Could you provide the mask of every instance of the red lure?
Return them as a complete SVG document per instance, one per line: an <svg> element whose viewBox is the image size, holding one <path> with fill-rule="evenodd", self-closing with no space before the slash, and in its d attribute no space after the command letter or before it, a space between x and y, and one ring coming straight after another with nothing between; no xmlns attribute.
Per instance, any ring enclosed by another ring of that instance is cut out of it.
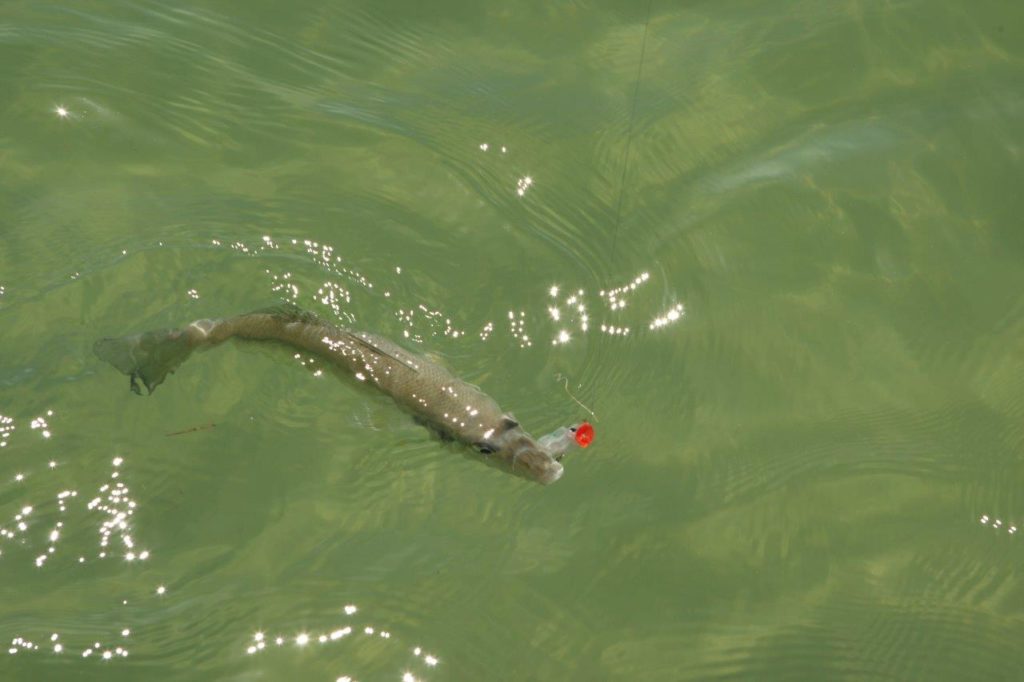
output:
<svg viewBox="0 0 1024 682"><path fill-rule="evenodd" d="M575 438L580 447L585 448L593 441L594 435L594 428L588 422L584 422L576 429Z"/></svg>

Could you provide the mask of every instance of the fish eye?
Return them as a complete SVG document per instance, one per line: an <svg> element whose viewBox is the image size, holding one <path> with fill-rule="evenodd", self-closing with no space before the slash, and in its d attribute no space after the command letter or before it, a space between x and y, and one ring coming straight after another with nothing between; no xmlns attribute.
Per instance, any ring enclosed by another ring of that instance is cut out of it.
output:
<svg viewBox="0 0 1024 682"><path fill-rule="evenodd" d="M482 454L493 454L495 451L495 449L489 445L480 443L482 444L477 444L478 451Z"/></svg>

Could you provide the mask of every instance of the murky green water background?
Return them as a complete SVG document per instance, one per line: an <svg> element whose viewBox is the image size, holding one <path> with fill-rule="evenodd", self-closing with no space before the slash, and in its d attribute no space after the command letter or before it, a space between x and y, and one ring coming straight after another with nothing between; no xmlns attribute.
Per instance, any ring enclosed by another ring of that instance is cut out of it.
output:
<svg viewBox="0 0 1024 682"><path fill-rule="evenodd" d="M356 3L5 2L0 8L0 631L2 680L355 680L1022 679L1024 625L1024 237L1021 160L1024 137L1024 9L1016 2L652 2L607 3ZM94 339L240 312L284 299L432 353L488 392L538 435L584 415L565 388L598 414L596 444L568 461L565 478L546 489L476 463L430 437L383 398L305 368L284 349L231 345L194 357L151 398L131 396L126 379L91 355Z"/></svg>

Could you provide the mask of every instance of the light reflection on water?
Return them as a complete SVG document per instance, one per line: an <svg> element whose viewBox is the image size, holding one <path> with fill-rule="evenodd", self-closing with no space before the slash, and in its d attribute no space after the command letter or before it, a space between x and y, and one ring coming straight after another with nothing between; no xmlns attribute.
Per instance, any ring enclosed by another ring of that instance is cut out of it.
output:
<svg viewBox="0 0 1024 682"><path fill-rule="evenodd" d="M411 655L409 664L418 666L416 673L406 670L402 672L402 680L426 680L425 673L438 665L440 661L437 656L427 652L419 645L408 647L389 630L372 624L349 623L344 625L337 624L320 632L310 631L301 631L295 634L293 629L289 634L277 633L267 629L255 632L245 648L245 653L250 656L287 646L302 648L335 644L343 641L373 638L387 641L390 647L404 647ZM349 604L343 610L346 616L353 616L359 609L354 605ZM336 678L358 682L360 677L346 673Z"/></svg>
<svg viewBox="0 0 1024 682"><path fill-rule="evenodd" d="M84 506L85 514L80 506L73 506L78 495L78 489L65 488L55 492L51 488L48 494L39 495L39 490L44 484L45 479L36 480L30 488L26 488L20 512L14 515L8 527L0 527L0 536L10 541L18 540L18 547L29 548L33 545L28 536L34 520L47 521L44 532L47 544L44 551L32 560L37 568L42 568L57 552L58 543L63 535L75 532L77 526L88 526L95 523L95 515L88 512L98 511L106 515L97 528L99 543L94 559L104 559L110 556L117 556L129 561L150 559L150 550L143 548L136 549L136 542L132 534L131 517L137 512L137 502L132 498L128 485L121 479L124 458L119 456L112 459L112 469L107 479L97 486L97 494ZM25 483L26 475L20 471L13 477L16 484ZM42 472L57 469L57 460L50 460ZM41 418L32 420L33 428L45 428L45 422L37 426ZM77 564L85 563L88 559L83 555L77 557ZM113 549L109 544L112 537L119 541Z"/></svg>
<svg viewBox="0 0 1024 682"><path fill-rule="evenodd" d="M98 562L115 571L112 558L128 563L147 562L160 566L149 550L140 546L133 520L142 507L128 484L130 470L128 458L119 455L110 460L110 469L75 485L58 490L45 477L59 475L55 466L47 466L12 480L0 493L7 501L4 508L14 507L8 522L0 526L0 566L25 558L41 546L46 550L32 561L36 570L64 572L68 568ZM153 608L99 627L75 626L73 635L39 623L28 629L0 632L11 638L7 653L11 656L65 656L107 664L128 658L137 647L153 652L147 636L160 619L160 610ZM372 640L386 641L392 653L376 654L408 659L409 663L395 673L396 679L427 680L429 671L439 664L439 658L418 644L408 644L391 628L358 618L361 610L352 603L338 610L349 621L321 631L268 629L257 632L243 651L253 655L267 648L290 644L300 648L325 645L347 640L350 654ZM83 538L83 532L92 529L99 539L92 555L63 556L59 549L65 537ZM352 673L366 657L362 653L343 666L350 670L336 679L371 679ZM148 599L167 599L168 589L162 582L151 589ZM146 594L120 599L121 606L147 602ZM43 417L27 418L35 431L50 427ZM77 490L96 486L96 494L86 502ZM16 417L5 417L9 435L15 431ZM45 417L53 418L53 410L48 410ZM90 589L85 582L78 592ZM407 652L398 655L398 647ZM338 654L328 654L333 661Z"/></svg>
<svg viewBox="0 0 1024 682"><path fill-rule="evenodd" d="M987 526L996 531L1004 530L1010 535L1015 535L1018 531L1018 526L1011 523L1004 524L1004 520L997 518L992 518L987 514L983 514L979 519L979 523L984 526Z"/></svg>
<svg viewBox="0 0 1024 682"><path fill-rule="evenodd" d="M369 639L386 640L390 649L404 649L409 663L400 673L402 680L427 680L429 671L440 664L440 659L419 645L408 646L390 630L371 624L353 622L343 625L339 624L322 632L292 630L287 634L265 630L255 632L243 652L249 656L292 645L297 648L319 647L353 639L348 648L365 646ZM103 639L77 637L72 640L58 632L38 635L38 639L15 634L12 638L8 650L9 655L45 654L69 656L105 661L128 658L130 652L128 640L136 636L131 627L122 627L106 634ZM337 677L357 682L361 678L350 671ZM343 611L350 618L358 609L353 605L346 605ZM324 654L333 660L338 658L338 653L324 650ZM359 668L358 663L350 662L346 667ZM163 594L164 590L161 585L156 594ZM144 633L139 642L145 644Z"/></svg>
<svg viewBox="0 0 1024 682"><path fill-rule="evenodd" d="M640 306L630 306L632 314L624 313L627 305L652 278L648 271L643 271L624 284L597 290L597 296L607 307L595 320L588 306L588 292L582 288L570 288L560 282L537 289L538 296L546 293L551 300L531 303L507 312L507 331L514 343L521 349L532 348L534 338L527 330L529 324L541 327L550 345L566 345L591 331L592 325L603 334L615 337L629 336L634 329L643 324L651 332L680 321L685 317L685 305L679 301L658 312L650 301ZM350 325L357 321L348 309L354 300L352 286L374 295L374 281L361 272L348 266L332 246L308 239L293 238L283 242L284 252L302 253L310 258L312 264L342 281L330 280L320 283L312 296L306 295L300 286L299 278L293 271L275 272L268 267L263 270L270 278L270 291L285 300L304 305L322 305L330 308L336 318ZM401 337L420 345L429 337L463 338L467 335L466 328L478 328L477 336L483 341L489 340L495 328L494 320L477 321L471 320L456 321L441 309L424 302L395 300L394 317L402 324ZM239 240L227 244L215 239L210 243L218 247L226 247L249 257L282 250L282 243L266 235L260 242L248 244ZM385 299L392 299L392 291L385 285L376 288ZM392 266L396 276L401 276L401 266ZM560 297L562 290L571 292Z"/></svg>
<svg viewBox="0 0 1024 682"><path fill-rule="evenodd" d="M112 470L98 486L96 497L84 504L79 503L78 489L71 488L55 489L61 484L48 482L47 475L58 476L56 460L50 460L45 468L17 473L13 478L13 487L0 491L18 510L1 528L0 561L8 563L32 554L40 547L46 550L32 558L33 567L42 571L53 570L117 556L127 561L150 559L150 552L144 548L136 552L131 519L137 509L137 503L130 495L129 486L121 479L125 459L119 456L112 460ZM107 661L129 657L128 639L132 633L131 627L116 627L116 632L108 629L95 633L104 639L83 640L80 633L74 638L63 637L59 631L31 636L13 633L8 655L42 654L73 655ZM79 534L81 529L94 527L100 539L94 556L63 557L58 550L64 537ZM54 410L46 410L45 415L30 418L30 429L48 440L54 435L48 420L53 418ZM2 419L5 441L15 430L15 417L6 416ZM101 512L107 517L98 523L93 511ZM110 547L111 537L120 541L115 549ZM161 585L155 591L161 595L165 590Z"/></svg>

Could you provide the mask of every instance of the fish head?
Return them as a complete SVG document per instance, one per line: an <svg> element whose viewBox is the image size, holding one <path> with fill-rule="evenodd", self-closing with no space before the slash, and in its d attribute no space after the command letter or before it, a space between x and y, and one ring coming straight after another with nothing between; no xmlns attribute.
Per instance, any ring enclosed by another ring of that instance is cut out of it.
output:
<svg viewBox="0 0 1024 682"><path fill-rule="evenodd" d="M494 428L486 433L487 439L476 444L478 451L486 455L497 455L487 460L508 469L515 474L545 484L553 483L563 475L563 466L548 451L545 447L526 432L522 428L512 415L505 414Z"/></svg>

